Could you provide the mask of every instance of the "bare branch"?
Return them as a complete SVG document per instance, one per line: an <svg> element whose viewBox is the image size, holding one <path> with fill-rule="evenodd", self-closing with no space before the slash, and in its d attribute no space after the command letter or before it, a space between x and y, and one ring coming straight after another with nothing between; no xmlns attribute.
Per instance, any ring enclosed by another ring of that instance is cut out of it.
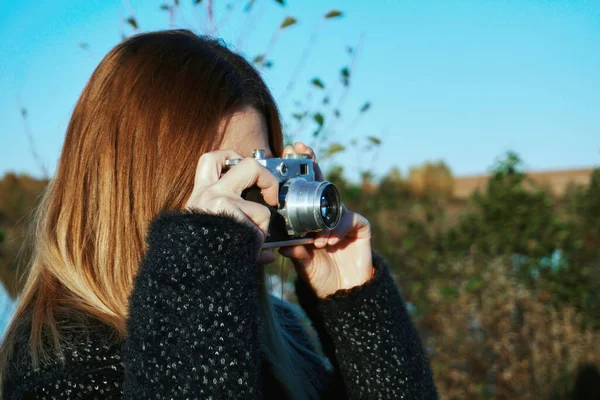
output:
<svg viewBox="0 0 600 400"><path fill-rule="evenodd" d="M214 0L208 0L207 5L208 24L209 32L213 32L215 30L214 23Z"/></svg>
<svg viewBox="0 0 600 400"><path fill-rule="evenodd" d="M322 18L315 24L312 31L307 44L304 49L301 56L299 61L294 70L286 86L285 90L280 99L280 104L283 104L285 100L292 90L298 78L298 76L302 70L310 54L311 49L314 48L318 35L318 33L325 20Z"/></svg>
<svg viewBox="0 0 600 400"><path fill-rule="evenodd" d="M226 12L224 16L218 21L214 28L214 32L209 33L212 35L216 35L223 26L225 26L230 19L233 14L233 12L236 8L236 5L240 4L238 3L230 3L226 8Z"/></svg>
<svg viewBox="0 0 600 400"><path fill-rule="evenodd" d="M19 97L17 99L17 104L21 114L23 120L24 126L24 132L28 140L30 148L31 153L35 162L42 173L43 179L49 179L49 175L47 169L38 154L36 148L35 142L29 125L27 109L23 107Z"/></svg>
<svg viewBox="0 0 600 400"><path fill-rule="evenodd" d="M262 0L258 6L254 5L249 12L249 15L244 26L235 47L242 51L253 30L257 25L259 20L263 16L266 9L266 1Z"/></svg>

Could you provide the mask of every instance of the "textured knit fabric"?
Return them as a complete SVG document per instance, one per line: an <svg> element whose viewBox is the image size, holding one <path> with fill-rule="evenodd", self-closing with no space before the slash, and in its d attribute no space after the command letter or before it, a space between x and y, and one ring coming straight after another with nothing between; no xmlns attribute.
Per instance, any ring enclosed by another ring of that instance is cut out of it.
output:
<svg viewBox="0 0 600 400"><path fill-rule="evenodd" d="M258 311L258 285L256 260L259 244L255 228L238 222L231 217L193 212L168 212L155 219L149 229L147 250L134 283L131 298L126 340L121 343L110 328L86 318L85 329L67 328L82 324L68 319L60 322L65 338L63 355L33 371L27 351L28 332L26 323L16 343L2 383L3 398L7 400L28 398L45 399L226 399L286 399L285 393L270 371L270 365L261 354L259 342L262 327ZM304 281L298 279L295 285L300 304L313 323L323 350L333 367L332 373L323 364L315 363L315 376L322 381L321 398L344 399L431 399L437 397L429 365L418 336L384 261L374 256L375 275L369 282L351 289L339 291L325 299L319 299ZM300 342L310 346L310 341L298 320L285 328ZM289 313L288 307L275 306L276 313Z"/></svg>

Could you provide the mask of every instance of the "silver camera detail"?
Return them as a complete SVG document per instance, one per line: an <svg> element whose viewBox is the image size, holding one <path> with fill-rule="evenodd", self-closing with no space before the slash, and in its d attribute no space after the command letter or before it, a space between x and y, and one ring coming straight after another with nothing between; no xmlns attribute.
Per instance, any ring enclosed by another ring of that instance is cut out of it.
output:
<svg viewBox="0 0 600 400"><path fill-rule="evenodd" d="M256 148L253 152L253 158L266 168L272 172L279 181L278 207L274 207L267 204L263 200L260 188L254 187L245 190L241 195L244 199L262 204L271 209L271 219L268 234L263 248L279 247L300 244L311 243L315 232L335 229L340 221L342 209L339 192L333 183L322 181L317 181L315 176L314 163L308 154L289 154L282 158L265 158L265 150ZM239 163L243 159L232 159L226 161L225 171Z"/></svg>

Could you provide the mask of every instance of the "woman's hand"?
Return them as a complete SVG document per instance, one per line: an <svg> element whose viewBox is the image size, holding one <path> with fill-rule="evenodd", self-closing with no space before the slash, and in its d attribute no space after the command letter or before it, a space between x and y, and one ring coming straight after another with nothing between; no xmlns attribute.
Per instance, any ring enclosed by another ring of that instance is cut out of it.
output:
<svg viewBox="0 0 600 400"><path fill-rule="evenodd" d="M318 296L323 298L341 289L348 289L363 284L372 277L371 231L369 222L362 216L343 207L340 223L333 232L325 232L317 234L314 244L283 247L278 251L284 256L291 258L298 274L312 286ZM284 150L283 155L297 153L310 154L315 164L316 180L324 180L318 165L313 150L309 147L302 143L296 143L293 148L289 145Z"/></svg>
<svg viewBox="0 0 600 400"><path fill-rule="evenodd" d="M257 233L264 243L269 226L271 212L266 206L253 202L244 200L241 196L242 191L253 186L257 186L262 189L263 198L267 204L277 206L279 185L278 181L272 173L255 160L251 158L244 159L221 178L221 173L227 159L244 158L235 152L227 150L221 150L203 154L200 158L197 166L193 191L184 208L192 208L207 211L213 213L224 213L232 216L242 222L250 222L257 227ZM266 264L275 261L275 257L271 250L262 250L257 259L258 264Z"/></svg>

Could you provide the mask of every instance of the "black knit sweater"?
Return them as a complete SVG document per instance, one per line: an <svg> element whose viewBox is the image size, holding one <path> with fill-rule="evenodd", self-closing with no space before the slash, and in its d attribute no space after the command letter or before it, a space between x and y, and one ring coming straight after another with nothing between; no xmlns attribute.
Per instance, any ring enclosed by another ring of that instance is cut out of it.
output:
<svg viewBox="0 0 600 400"><path fill-rule="evenodd" d="M87 329L74 329L75 321L63 320L61 326L65 340L62 356L33 371L28 353L26 328L17 339L2 384L3 399L8 400L28 398L45 399L226 399L286 399L286 395L271 373L269 363L260 355L259 336L262 330L257 308L258 284L255 262L258 244L255 230L229 217L190 212L169 212L155 219L149 229L148 248L135 281L131 297L126 341L120 342L110 328L98 322L87 324ZM315 373L324 381L320 398L347 399L431 399L437 397L429 365L421 343L387 267L379 257L374 256L375 276L365 284L348 290L341 290L324 299L319 299L305 282L297 278L295 285L300 304L311 320L320 340L323 352L330 360L333 371L315 363ZM304 328L299 322L288 327L300 342L309 343ZM287 308L277 307L279 313Z"/></svg>

